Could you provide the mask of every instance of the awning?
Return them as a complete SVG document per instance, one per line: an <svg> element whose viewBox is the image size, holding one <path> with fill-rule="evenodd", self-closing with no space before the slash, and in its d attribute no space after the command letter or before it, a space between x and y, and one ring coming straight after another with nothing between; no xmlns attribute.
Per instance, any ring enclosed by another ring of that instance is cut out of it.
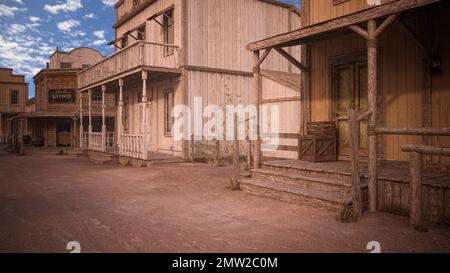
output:
<svg viewBox="0 0 450 273"><path fill-rule="evenodd" d="M297 30L278 35L255 42L247 45L247 50L254 51L274 47L282 47L299 45L325 34L331 33L353 25L357 25L373 19L382 18L391 15L440 2L446 2L446 0L400 0L390 3L378 6L355 13L316 24L304 27Z"/></svg>

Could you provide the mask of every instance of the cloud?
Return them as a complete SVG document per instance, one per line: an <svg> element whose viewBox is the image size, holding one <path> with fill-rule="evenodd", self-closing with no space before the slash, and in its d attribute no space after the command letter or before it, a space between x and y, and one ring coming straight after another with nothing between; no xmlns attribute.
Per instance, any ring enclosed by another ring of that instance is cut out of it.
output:
<svg viewBox="0 0 450 273"><path fill-rule="evenodd" d="M93 35L100 39L104 38L105 36L105 31L95 31L94 30Z"/></svg>
<svg viewBox="0 0 450 273"><path fill-rule="evenodd" d="M81 5L81 0L66 0L66 2L64 3L52 5L46 5L44 6L44 10L48 12L53 14L57 14L61 11L66 12L74 12L83 7L82 3Z"/></svg>
<svg viewBox="0 0 450 273"><path fill-rule="evenodd" d="M82 17L85 19L96 19L97 17L94 13L90 13L85 15Z"/></svg>
<svg viewBox="0 0 450 273"><path fill-rule="evenodd" d="M71 29L80 25L80 21L71 19L69 19L69 20L57 23L57 28L62 31L65 32L71 31Z"/></svg>
<svg viewBox="0 0 450 273"><path fill-rule="evenodd" d="M109 7L114 6L116 4L117 0L102 0L103 4Z"/></svg>
<svg viewBox="0 0 450 273"><path fill-rule="evenodd" d="M8 6L4 4L0 4L0 17L5 16L9 17L13 17L15 14L15 12L23 12L27 10L26 8L21 8Z"/></svg>
<svg viewBox="0 0 450 273"><path fill-rule="evenodd" d="M25 31L27 27L23 25L19 24L11 24L9 27L9 31L11 34L15 34L20 33Z"/></svg>
<svg viewBox="0 0 450 273"><path fill-rule="evenodd" d="M28 18L32 23L36 23L36 22L40 21L40 17L32 16L28 17Z"/></svg>
<svg viewBox="0 0 450 273"><path fill-rule="evenodd" d="M22 5L24 4L23 0L15 0L13 1L19 4Z"/></svg>

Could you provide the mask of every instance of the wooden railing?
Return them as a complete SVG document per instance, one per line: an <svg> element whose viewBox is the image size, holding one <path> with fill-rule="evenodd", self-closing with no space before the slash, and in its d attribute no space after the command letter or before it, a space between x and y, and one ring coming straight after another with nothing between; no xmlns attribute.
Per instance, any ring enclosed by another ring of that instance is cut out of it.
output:
<svg viewBox="0 0 450 273"><path fill-rule="evenodd" d="M121 156L124 156L134 158L143 159L144 151L144 139L143 135L131 135L123 134L120 138L120 147L119 151Z"/></svg>
<svg viewBox="0 0 450 273"><path fill-rule="evenodd" d="M96 83L100 82L142 66L148 66L162 68L178 69L179 67L178 57L179 53L179 47L174 45L153 43L148 42L138 41L119 51L97 63L83 70L78 73L78 88L81 89L92 85Z"/></svg>
<svg viewBox="0 0 450 273"><path fill-rule="evenodd" d="M85 148L88 148L89 146L89 133L85 132L84 134L83 132L83 141L82 139L83 146L81 147Z"/></svg>
<svg viewBox="0 0 450 273"><path fill-rule="evenodd" d="M416 229L421 229L422 219L422 181L423 155L431 155L450 156L450 148L440 148L422 145L402 145L400 150L410 153L410 226ZM361 191L360 176L359 157L360 129L359 122L368 117L373 113L369 111L359 116L355 110L349 110L348 114L349 118L349 139L351 151L352 175L352 187L353 191L352 200L352 205L355 216L359 217L361 214ZM368 135L403 135L426 136L450 136L450 128L433 128L429 127L415 128L398 128L378 127L372 128L368 127Z"/></svg>
<svg viewBox="0 0 450 273"><path fill-rule="evenodd" d="M5 134L1 134L3 135L0 135L0 143L5 144L3 143L8 143L9 135Z"/></svg>
<svg viewBox="0 0 450 273"><path fill-rule="evenodd" d="M116 140L115 133L113 132L107 132L106 135L106 147L115 147L116 145Z"/></svg>
<svg viewBox="0 0 450 273"><path fill-rule="evenodd" d="M404 152L410 152L410 223L412 227L419 230L423 228L422 225L422 160L423 154L432 155L446 156L450 156L450 148L438 148L430 146L418 145L402 145L400 149Z"/></svg>
<svg viewBox="0 0 450 273"><path fill-rule="evenodd" d="M95 150L101 151L102 149L102 144L103 134L101 133L91 133L89 139L89 147L90 149Z"/></svg>

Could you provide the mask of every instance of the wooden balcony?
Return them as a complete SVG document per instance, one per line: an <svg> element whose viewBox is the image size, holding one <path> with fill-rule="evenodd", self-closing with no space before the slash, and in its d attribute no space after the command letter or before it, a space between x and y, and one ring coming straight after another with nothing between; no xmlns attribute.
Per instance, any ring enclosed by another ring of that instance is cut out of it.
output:
<svg viewBox="0 0 450 273"><path fill-rule="evenodd" d="M123 77L142 70L165 72L179 72L179 47L174 45L153 43L150 42L138 41L104 59L100 62L83 70L78 73L78 87L80 91Z"/></svg>

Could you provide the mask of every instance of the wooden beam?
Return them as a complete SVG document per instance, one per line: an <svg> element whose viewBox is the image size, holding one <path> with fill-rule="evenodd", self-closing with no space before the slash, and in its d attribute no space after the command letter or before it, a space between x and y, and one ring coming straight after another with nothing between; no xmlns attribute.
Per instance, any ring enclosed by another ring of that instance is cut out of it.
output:
<svg viewBox="0 0 450 273"><path fill-rule="evenodd" d="M450 136L450 128L432 128L428 127L416 128L396 128L380 127L376 127L375 129L375 133L377 134L394 135L411 135L440 136Z"/></svg>
<svg viewBox="0 0 450 273"><path fill-rule="evenodd" d="M377 123L377 100L378 80L377 49L377 37L375 36L376 28L376 21L371 19L368 23L368 33L369 37L367 41L368 63L368 98L369 110L373 112L369 120L369 126L376 127ZM377 209L377 188L378 184L377 155L377 139L376 135L371 134L368 138L368 180L369 202L369 211L374 213Z"/></svg>
<svg viewBox="0 0 450 273"><path fill-rule="evenodd" d="M430 154L444 156L450 156L450 148L444 148L434 147L422 145L413 145L410 144L406 145L402 145L400 149L404 152L417 152L425 154Z"/></svg>
<svg viewBox="0 0 450 273"><path fill-rule="evenodd" d="M355 32L361 36L366 39L368 38L368 32L363 29L357 26L353 25L348 27L350 28L348 29L350 29Z"/></svg>
<svg viewBox="0 0 450 273"><path fill-rule="evenodd" d="M352 175L352 205L354 217L357 219L361 216L362 212L361 203L361 193L360 170L359 162L360 160L359 154L360 142L360 125L358 119L356 110L351 109L348 114L349 120L349 135L351 155Z"/></svg>
<svg viewBox="0 0 450 273"><path fill-rule="evenodd" d="M260 122L260 109L262 93L261 86L261 82L260 67L256 65L260 59L260 55L259 51L254 51L253 54L254 63L253 74L253 95L255 100L255 104L257 109L256 117L257 123L256 141L254 141L254 146L253 150L254 154L253 163L253 168L258 169L260 168L261 142L261 138L260 134L261 132L259 124Z"/></svg>
<svg viewBox="0 0 450 273"><path fill-rule="evenodd" d="M262 40L247 45L247 49L251 51L264 49L271 47L281 47L293 41L297 42L290 45L301 44L314 37L319 35L336 31L336 30L366 22L366 21L384 17L404 11L440 2L444 2L444 0L402 0L400 1L396 1L358 12L331 20L316 24L304 27L300 29L275 36Z"/></svg>
<svg viewBox="0 0 450 273"><path fill-rule="evenodd" d="M386 29L389 25L390 25L397 19L400 14L401 13L397 13L397 14L390 15L387 19L385 19L381 25L377 28L374 34L375 37L379 37Z"/></svg>
<svg viewBox="0 0 450 273"><path fill-rule="evenodd" d="M422 222L422 155L418 152L411 152L410 155L410 216L410 222L411 226L415 229L420 229Z"/></svg>
<svg viewBox="0 0 450 273"><path fill-rule="evenodd" d="M268 56L270 53L272 49L273 48L270 48L266 49L262 56L261 56L259 60L256 64L256 66L258 66L259 67L264 61Z"/></svg>
<svg viewBox="0 0 450 273"><path fill-rule="evenodd" d="M431 57L431 53L429 49L425 45L418 36L407 24L400 20L397 20L396 22L396 26L412 41L420 48L427 58L429 58Z"/></svg>
<svg viewBox="0 0 450 273"><path fill-rule="evenodd" d="M291 55L283 49L279 47L275 47L274 49L281 55L285 58L291 63L303 72L308 72L308 68L304 65L298 61Z"/></svg>

